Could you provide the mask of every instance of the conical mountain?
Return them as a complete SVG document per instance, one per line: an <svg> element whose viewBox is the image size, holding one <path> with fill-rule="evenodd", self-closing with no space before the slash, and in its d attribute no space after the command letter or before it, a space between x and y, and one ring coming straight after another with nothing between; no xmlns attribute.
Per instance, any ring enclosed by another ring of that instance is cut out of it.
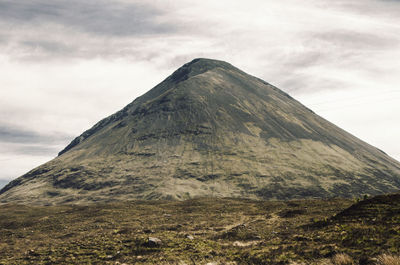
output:
<svg viewBox="0 0 400 265"><path fill-rule="evenodd" d="M400 184L400 164L376 148L362 141L320 117L279 89L238 69L226 62L206 59L196 59L181 67L161 83L120 111L102 120L71 142L56 158L13 181L1 190L0 201L5 202L55 203L72 202L78 203L134 199L185 199L198 196L239 197L259 199L283 199L342 196L349 197L398 191Z"/></svg>

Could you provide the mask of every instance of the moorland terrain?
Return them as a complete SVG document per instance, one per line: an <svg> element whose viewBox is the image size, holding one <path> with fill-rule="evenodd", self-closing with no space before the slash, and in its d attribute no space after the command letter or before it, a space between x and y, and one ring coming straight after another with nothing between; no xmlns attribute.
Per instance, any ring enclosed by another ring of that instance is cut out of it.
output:
<svg viewBox="0 0 400 265"><path fill-rule="evenodd" d="M357 202L346 199L274 201L259 201L240 199L227 199L206 198L183 201L136 201L105 204L46 206L28 206L8 204L0 206L0 264L212 264L377 264L379 256L383 254L400 255L400 194L378 196Z"/></svg>

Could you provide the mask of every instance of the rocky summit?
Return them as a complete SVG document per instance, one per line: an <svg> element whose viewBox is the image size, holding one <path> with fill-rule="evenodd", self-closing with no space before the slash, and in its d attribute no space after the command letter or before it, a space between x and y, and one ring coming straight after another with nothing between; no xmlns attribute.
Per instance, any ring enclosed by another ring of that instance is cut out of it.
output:
<svg viewBox="0 0 400 265"><path fill-rule="evenodd" d="M195 59L180 68L158 85L116 113L102 120L76 138L54 159L40 166L11 182L0 191L0 202L47 204L105 202L138 199L173 199L182 200L195 197L236 197L258 199L290 199L303 198L356 197L398 191L400 186L400 163L391 158L383 152L355 137L322 118L282 91L262 80L247 74L226 62L207 59Z"/></svg>

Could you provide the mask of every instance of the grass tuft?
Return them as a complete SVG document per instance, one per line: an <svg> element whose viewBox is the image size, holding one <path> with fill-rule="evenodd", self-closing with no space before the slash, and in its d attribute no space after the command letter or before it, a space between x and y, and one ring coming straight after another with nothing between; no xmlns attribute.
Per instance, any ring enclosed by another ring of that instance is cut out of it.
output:
<svg viewBox="0 0 400 265"><path fill-rule="evenodd" d="M382 254L377 258L378 260L378 265L400 265L400 256L398 255L386 254Z"/></svg>
<svg viewBox="0 0 400 265"><path fill-rule="evenodd" d="M332 257L332 263L335 265L351 265L355 264L353 259L348 255L344 253L340 253L335 255Z"/></svg>

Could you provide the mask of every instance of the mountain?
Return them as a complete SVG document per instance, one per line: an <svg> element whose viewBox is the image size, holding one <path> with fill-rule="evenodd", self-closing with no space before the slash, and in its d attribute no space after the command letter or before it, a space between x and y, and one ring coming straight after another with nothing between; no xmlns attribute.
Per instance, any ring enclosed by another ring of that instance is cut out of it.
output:
<svg viewBox="0 0 400 265"><path fill-rule="evenodd" d="M158 85L116 113L102 120L76 138L54 159L14 180L0 191L0 202L51 204L72 202L77 203L139 199L183 199L206 196L264 199L325 198L338 196L347 197L378 194L398 191L400 184L400 163L391 158L383 152L353 136L317 115L284 92L260 79L247 74L226 62L207 59L195 59L180 68Z"/></svg>

